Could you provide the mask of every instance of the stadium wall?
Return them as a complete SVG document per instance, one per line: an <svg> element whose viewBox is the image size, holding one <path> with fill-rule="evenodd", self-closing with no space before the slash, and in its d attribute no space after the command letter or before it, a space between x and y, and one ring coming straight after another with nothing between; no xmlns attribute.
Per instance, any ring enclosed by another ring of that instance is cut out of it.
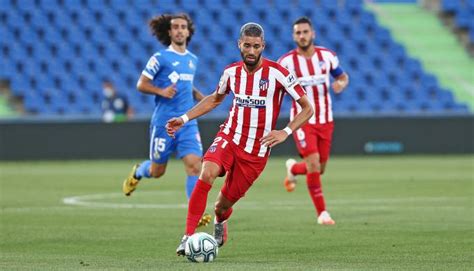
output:
<svg viewBox="0 0 474 271"><path fill-rule="evenodd" d="M0 160L45 160L80 159L142 159L148 156L148 120L106 124L96 121L67 121L62 122L46 121L0 122ZM474 154L473 132L474 122L474 116L455 117L419 117L401 118L393 117L341 118L336 119L332 154L356 155L397 154ZM222 120L205 119L200 121L200 129L204 148L209 147ZM272 151L273 155L295 156L296 152L292 138ZM281 119L277 127L283 127L287 123L287 119Z"/></svg>

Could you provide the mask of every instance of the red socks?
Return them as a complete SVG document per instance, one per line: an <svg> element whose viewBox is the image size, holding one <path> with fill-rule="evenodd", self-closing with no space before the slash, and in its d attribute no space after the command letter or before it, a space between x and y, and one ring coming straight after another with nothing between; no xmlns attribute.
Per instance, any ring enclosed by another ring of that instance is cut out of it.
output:
<svg viewBox="0 0 474 271"><path fill-rule="evenodd" d="M186 235L190 235L194 234L199 221L203 214L206 208L208 193L213 185L206 183L199 179L197 182L195 187L191 195L189 202L187 218L186 225Z"/></svg>
<svg viewBox="0 0 474 271"><path fill-rule="evenodd" d="M306 175L307 179L307 185L310 196L317 211L318 215L326 209L325 206L324 196L323 195L321 185L321 178L319 172L307 173L306 163L304 162L295 163L291 169L291 173L295 175Z"/></svg>
<svg viewBox="0 0 474 271"><path fill-rule="evenodd" d="M304 162L299 162L294 164L291 169L291 173L294 175L303 175L307 173L306 163L303 161Z"/></svg>
<svg viewBox="0 0 474 271"><path fill-rule="evenodd" d="M218 223L220 223L228 219L232 213L233 209L234 208L229 208L225 213L220 216L216 214L216 219Z"/></svg>
<svg viewBox="0 0 474 271"><path fill-rule="evenodd" d="M322 192L321 183L320 173L318 172L312 172L314 173L309 173L305 176L307 176L307 185L310 196L317 211L318 215L322 213L321 212L325 211L325 204L324 197Z"/></svg>

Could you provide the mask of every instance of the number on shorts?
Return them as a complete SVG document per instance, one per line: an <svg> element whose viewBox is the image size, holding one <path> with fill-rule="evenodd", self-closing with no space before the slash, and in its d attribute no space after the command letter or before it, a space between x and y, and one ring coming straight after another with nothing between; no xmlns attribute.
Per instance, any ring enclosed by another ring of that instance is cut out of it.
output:
<svg viewBox="0 0 474 271"><path fill-rule="evenodd" d="M223 137L216 137L211 146L217 146L220 141L223 140L223 142L221 146L221 148L223 148L224 149L228 143L228 141L227 140L222 138Z"/></svg>
<svg viewBox="0 0 474 271"><path fill-rule="evenodd" d="M156 138L154 139L155 143L154 141L155 146L155 150L159 152L163 152L165 149L165 145L166 139L164 138Z"/></svg>

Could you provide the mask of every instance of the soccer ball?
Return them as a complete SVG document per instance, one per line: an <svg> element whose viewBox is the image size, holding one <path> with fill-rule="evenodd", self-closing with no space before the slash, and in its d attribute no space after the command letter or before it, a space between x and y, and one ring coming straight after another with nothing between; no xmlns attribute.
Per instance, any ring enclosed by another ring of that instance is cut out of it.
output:
<svg viewBox="0 0 474 271"><path fill-rule="evenodd" d="M202 262L211 262L217 257L218 251L218 246L216 241L213 236L203 232L198 232L189 237L186 243L185 248L185 254L189 261L201 263Z"/></svg>

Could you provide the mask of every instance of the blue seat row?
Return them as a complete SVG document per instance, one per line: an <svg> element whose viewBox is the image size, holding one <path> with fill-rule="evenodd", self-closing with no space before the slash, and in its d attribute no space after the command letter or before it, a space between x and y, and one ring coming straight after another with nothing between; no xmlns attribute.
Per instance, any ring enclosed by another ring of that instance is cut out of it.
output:
<svg viewBox="0 0 474 271"><path fill-rule="evenodd" d="M456 102L450 92L440 88L436 78L425 73L420 62L408 57L404 48L393 40L389 31L379 26L374 15L363 8L362 0L317 0L313 1L253 0L240 1L222 0L179 1L173 0L78 0L72 1L50 0L5 0L0 7L0 53L2 58L0 76L9 80L14 95L24 97L25 108L32 113L43 114L59 113L64 114L100 114L101 85L103 78L109 78L129 100L136 113L150 113L153 109L153 99L135 90L136 81L149 56L162 47L147 30L147 20L157 13L188 11L196 25L196 32L189 49L199 56L203 66L195 76L195 85L207 94L213 91L222 70L226 65L240 59L236 43L240 24L247 21L256 21L264 26L268 45L264 55L274 60L295 47L291 36L293 20L302 15L312 17L317 34L317 42L337 52L343 67L352 76L349 90L342 95L334 95L335 111L412 111L461 110L464 106ZM217 110L227 110L232 101L229 97ZM281 110L288 111L291 105L286 98ZM308 4L315 5L313 9L307 9Z"/></svg>

